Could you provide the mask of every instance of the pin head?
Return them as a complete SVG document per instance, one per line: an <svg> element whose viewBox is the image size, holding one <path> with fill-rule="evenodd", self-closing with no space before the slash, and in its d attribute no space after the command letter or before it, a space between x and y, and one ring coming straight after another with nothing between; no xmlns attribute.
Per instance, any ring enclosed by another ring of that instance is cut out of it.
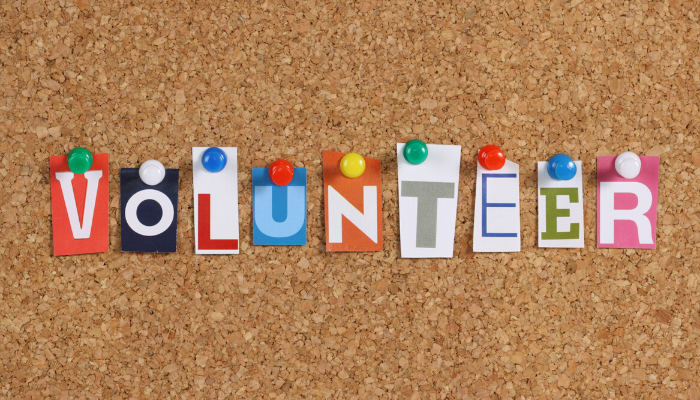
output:
<svg viewBox="0 0 700 400"><path fill-rule="evenodd" d="M141 179L144 183L148 185L153 186L157 185L162 182L165 177L166 170L162 163L156 160L148 160L141 165L139 169L139 175Z"/></svg>
<svg viewBox="0 0 700 400"><path fill-rule="evenodd" d="M93 163L93 156L88 150L84 148L78 147L70 151L67 157L67 161L70 171L76 174L83 174L89 170Z"/></svg>
<svg viewBox="0 0 700 400"><path fill-rule="evenodd" d="M349 178L356 178L360 176L364 173L366 166L364 158L360 155L356 153L347 153L341 160L340 165L340 169L343 175Z"/></svg>
<svg viewBox="0 0 700 400"><path fill-rule="evenodd" d="M490 144L481 148L478 154L478 160L480 165L484 168L488 170L498 170L502 168L505 164L506 159L504 154L498 146Z"/></svg>
<svg viewBox="0 0 700 400"><path fill-rule="evenodd" d="M211 147L203 152L202 157L202 164L205 169L210 172L214 173L219 172L224 169L227 163L227 157L224 151L217 147Z"/></svg>
<svg viewBox="0 0 700 400"><path fill-rule="evenodd" d="M269 175L272 181L278 186L285 186L289 184L292 180L294 175L294 169L292 165L288 160L280 159L275 161L270 165L269 170Z"/></svg>
<svg viewBox="0 0 700 400"><path fill-rule="evenodd" d="M633 179L637 177L641 171L641 160L638 155L632 152L625 152L616 157L615 162L615 168L618 173L623 177L627 179Z"/></svg>
<svg viewBox="0 0 700 400"><path fill-rule="evenodd" d="M557 154L550 159L547 164L547 171L549 175L552 179L559 180L570 180L576 175L577 171L576 165L573 161L570 156L563 154Z"/></svg>
<svg viewBox="0 0 700 400"><path fill-rule="evenodd" d="M428 149L426 144L422 141L417 139L413 139L408 142L404 147L403 152L404 158L411 164L417 165L420 164L426 160L428 155Z"/></svg>

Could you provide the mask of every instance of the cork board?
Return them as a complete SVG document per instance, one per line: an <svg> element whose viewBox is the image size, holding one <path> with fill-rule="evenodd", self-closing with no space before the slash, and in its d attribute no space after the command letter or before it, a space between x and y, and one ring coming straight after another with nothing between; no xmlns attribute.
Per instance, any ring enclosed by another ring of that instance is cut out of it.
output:
<svg viewBox="0 0 700 400"><path fill-rule="evenodd" d="M700 127L699 4L691 0L644 1L556 1L352 2L100 2L89 0L3 1L0 15L0 398L108 398L425 398L510 399L605 398L698 399L700 366L699 225ZM447 260L400 260L395 145L413 138L463 146L455 257ZM76 145L110 154L110 253L52 258L48 156L65 154ZM595 249L595 157L627 151L662 156L657 251ZM321 155L321 149L357 152L383 161L384 252L331 254L324 251ZM135 167L151 157L180 170L178 253L171 255L125 254L119 251L119 167ZM242 253L238 256L194 256L191 146L238 146L239 152ZM495 142L521 167L522 253L473 255L471 245L475 160L479 147ZM307 247L252 247L250 168L265 166L281 156L309 171ZM561 151L583 161L586 248L578 250L536 248L536 162Z"/></svg>

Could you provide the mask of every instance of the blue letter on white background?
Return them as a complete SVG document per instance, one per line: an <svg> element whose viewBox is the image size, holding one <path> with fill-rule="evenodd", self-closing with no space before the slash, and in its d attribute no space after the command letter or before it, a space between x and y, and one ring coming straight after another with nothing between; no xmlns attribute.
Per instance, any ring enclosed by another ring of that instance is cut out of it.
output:
<svg viewBox="0 0 700 400"><path fill-rule="evenodd" d="M519 165L506 159L505 165L501 169L492 171L484 169L481 165L477 163L474 224L473 252L517 252L521 250L520 235L520 210L519 187Z"/></svg>

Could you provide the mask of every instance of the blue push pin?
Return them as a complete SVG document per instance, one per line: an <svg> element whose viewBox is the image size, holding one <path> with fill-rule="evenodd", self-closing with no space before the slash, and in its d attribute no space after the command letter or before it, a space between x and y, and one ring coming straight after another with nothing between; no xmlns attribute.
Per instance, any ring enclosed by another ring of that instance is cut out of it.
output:
<svg viewBox="0 0 700 400"><path fill-rule="evenodd" d="M570 180L577 174L577 168L571 157L565 154L556 154L548 160L547 168L547 172L552 179L559 180Z"/></svg>
<svg viewBox="0 0 700 400"><path fill-rule="evenodd" d="M203 167L208 171L214 173L219 172L224 169L227 163L227 158L225 152L221 149L217 147L211 147L204 151L201 159Z"/></svg>

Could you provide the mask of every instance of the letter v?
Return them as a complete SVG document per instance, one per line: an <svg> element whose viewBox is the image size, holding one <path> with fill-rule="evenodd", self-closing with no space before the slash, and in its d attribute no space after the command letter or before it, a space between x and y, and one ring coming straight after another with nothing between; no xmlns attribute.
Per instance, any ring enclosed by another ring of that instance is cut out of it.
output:
<svg viewBox="0 0 700 400"><path fill-rule="evenodd" d="M72 182L74 175L72 172L60 172L56 173L56 178L60 183L64 200L66 207L72 232L75 239L86 239L90 237L99 181L103 173L101 170L87 171L84 175L87 180L87 187L82 227L80 223Z"/></svg>

